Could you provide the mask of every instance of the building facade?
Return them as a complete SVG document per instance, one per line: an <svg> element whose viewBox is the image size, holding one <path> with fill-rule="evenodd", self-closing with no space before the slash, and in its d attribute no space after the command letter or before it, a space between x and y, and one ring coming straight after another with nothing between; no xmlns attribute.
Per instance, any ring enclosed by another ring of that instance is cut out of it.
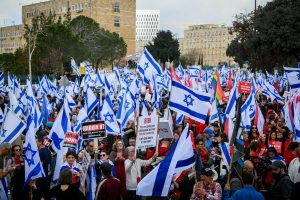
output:
<svg viewBox="0 0 300 200"><path fill-rule="evenodd" d="M184 31L184 38L180 39L180 49L182 55L190 56L194 56L203 58L203 65L216 66L219 62L223 62L225 61L231 64L233 63L233 58L226 56L226 51L228 46L235 36L228 33L230 28L223 25L211 24L205 24L203 25L197 25L189 26L188 29Z"/></svg>
<svg viewBox="0 0 300 200"><path fill-rule="evenodd" d="M136 0L52 0L48 1L26 5L22 6L22 25L31 24L34 17L43 13L48 16L50 12L55 14L58 18L59 16L63 17L67 12L70 7L71 17L74 18L80 15L84 15L93 19L100 24L100 26L112 32L116 32L122 37L123 37L127 45L127 53L134 53L135 49L136 17Z"/></svg>
<svg viewBox="0 0 300 200"><path fill-rule="evenodd" d="M0 27L0 54L5 53L12 53L16 51L17 49L22 47L23 43L23 26L21 25L14 25L12 26Z"/></svg>
<svg viewBox="0 0 300 200"><path fill-rule="evenodd" d="M145 46L155 38L160 28L160 11L158 10L137 10L136 13L136 51L138 52L142 52Z"/></svg>

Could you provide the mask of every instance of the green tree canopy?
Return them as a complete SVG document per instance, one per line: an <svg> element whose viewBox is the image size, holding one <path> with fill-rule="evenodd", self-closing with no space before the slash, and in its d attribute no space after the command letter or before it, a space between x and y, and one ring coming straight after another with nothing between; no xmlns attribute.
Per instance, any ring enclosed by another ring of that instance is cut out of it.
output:
<svg viewBox="0 0 300 200"><path fill-rule="evenodd" d="M235 40L232 41L227 50L227 56L233 56L236 62L242 64L248 61L251 67L265 69L271 69L276 66L293 65L300 60L300 1L296 0L273 0L272 2L268 2L265 7L259 7L255 13L253 12L249 14L242 14L238 15L233 23L233 33L237 36Z"/></svg>
<svg viewBox="0 0 300 200"><path fill-rule="evenodd" d="M153 39L153 43L149 43L146 47L148 50L156 60L160 60L160 62L164 63L168 61L172 62L173 61L178 61L179 59L180 54L179 47L179 43L177 39L175 39L171 31L167 30L169 31L160 31L158 32L156 37Z"/></svg>

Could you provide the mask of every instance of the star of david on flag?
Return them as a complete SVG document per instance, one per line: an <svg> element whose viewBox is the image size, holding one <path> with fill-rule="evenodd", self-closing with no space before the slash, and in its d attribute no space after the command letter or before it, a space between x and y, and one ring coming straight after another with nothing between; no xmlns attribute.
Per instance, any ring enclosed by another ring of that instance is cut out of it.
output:
<svg viewBox="0 0 300 200"><path fill-rule="evenodd" d="M108 94L107 94L105 99L104 102L101 113L101 117L105 122L106 128L106 132L109 134L119 135L120 133L120 128L117 122L116 117L114 113L113 106L110 98Z"/></svg>
<svg viewBox="0 0 300 200"><path fill-rule="evenodd" d="M172 87L170 97L169 105L170 109L187 116L194 120L199 122L204 123L207 117L208 111L211 107L210 100L210 94L206 93L202 93L198 91L193 90L175 81L172 81Z"/></svg>

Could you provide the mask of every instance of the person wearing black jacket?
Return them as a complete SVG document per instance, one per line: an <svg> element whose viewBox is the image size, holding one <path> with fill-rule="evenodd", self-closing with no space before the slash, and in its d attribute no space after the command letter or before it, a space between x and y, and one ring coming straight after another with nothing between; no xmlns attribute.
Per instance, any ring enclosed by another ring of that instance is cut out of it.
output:
<svg viewBox="0 0 300 200"><path fill-rule="evenodd" d="M269 191L268 199L277 200L289 200L291 197L292 192L293 184L288 175L285 171L286 166L285 165L282 161L277 160L272 163L272 174L273 182Z"/></svg>

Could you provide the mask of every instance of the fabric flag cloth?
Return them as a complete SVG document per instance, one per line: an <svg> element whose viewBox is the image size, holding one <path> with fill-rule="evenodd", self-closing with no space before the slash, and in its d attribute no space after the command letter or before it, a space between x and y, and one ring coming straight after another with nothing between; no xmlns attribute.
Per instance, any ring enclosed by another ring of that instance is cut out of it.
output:
<svg viewBox="0 0 300 200"><path fill-rule="evenodd" d="M92 88L88 87L87 88L85 96L85 103L84 107L86 110L88 117L97 105L98 104L98 100L94 93L91 89Z"/></svg>
<svg viewBox="0 0 300 200"><path fill-rule="evenodd" d="M4 72L3 71L0 75L0 91L1 93L5 92L4 85L4 78L5 80L4 76Z"/></svg>
<svg viewBox="0 0 300 200"><path fill-rule="evenodd" d="M288 81L290 85L291 90L295 90L294 91L300 88L300 68L296 68L284 67L285 73L287 77Z"/></svg>
<svg viewBox="0 0 300 200"><path fill-rule="evenodd" d="M86 178L87 185L88 191L88 195L87 193L88 200L94 200L95 198L96 190L97 186L96 177L97 177L95 167L93 163L92 166L88 168L88 170Z"/></svg>
<svg viewBox="0 0 300 200"><path fill-rule="evenodd" d="M1 129L0 140L0 144L4 143L6 142L11 143L25 130L26 126L26 124L20 119L17 116L14 112L9 109L8 110L5 117L2 128Z"/></svg>
<svg viewBox="0 0 300 200"><path fill-rule="evenodd" d="M67 101L65 98L63 106L59 112L59 113L56 119L48 136L52 141L52 146L53 150L57 153L56 162L55 168L53 176L53 181L55 181L59 178L60 168L63 163L63 156L65 148L63 146L63 142L65 138L65 134L69 131L71 131L71 125L69 117L70 112Z"/></svg>
<svg viewBox="0 0 300 200"><path fill-rule="evenodd" d="M210 95L206 93L202 93L198 91L195 91L175 81L172 81L172 89L171 91L169 105L170 109L183 114L198 122L205 123L208 111L211 107L210 102L209 104L210 99Z"/></svg>
<svg viewBox="0 0 300 200"><path fill-rule="evenodd" d="M34 125L34 118L33 120L34 115L29 115L28 119L27 120L27 134L26 132L25 142L23 146L24 148L24 154L25 174L25 182L23 188L25 188L27 184L28 184L30 180L42 177L45 177L45 173L44 173L42 164L40 159L39 150L36 143L35 137L35 133L36 131Z"/></svg>
<svg viewBox="0 0 300 200"><path fill-rule="evenodd" d="M116 117L114 113L113 106L110 98L108 94L107 94L102 108L101 115L101 120L102 118L105 122L106 127L106 131L108 134L119 135L120 133L120 128L117 122Z"/></svg>
<svg viewBox="0 0 300 200"><path fill-rule="evenodd" d="M8 95L9 97L9 106L12 111L18 116L20 116L22 114L22 110L16 97L15 94L13 94L10 90Z"/></svg>
<svg viewBox="0 0 300 200"><path fill-rule="evenodd" d="M212 109L211 107L209 122L210 124L219 120L218 113L218 111L216 103L216 99L214 99L214 101L212 103Z"/></svg>
<svg viewBox="0 0 300 200"><path fill-rule="evenodd" d="M162 74L162 70L160 66L155 60L150 53L149 53L147 49L145 48L143 53L138 64L138 66L137 70L141 73L146 77L146 79L150 80L152 79L152 75L158 74Z"/></svg>
<svg viewBox="0 0 300 200"><path fill-rule="evenodd" d="M119 109L118 109L116 118L119 123L120 123L121 129L122 131L125 127L126 129L127 122L131 121L129 120L134 120L134 107L129 91L125 91L127 92L123 94L123 97L120 104Z"/></svg>
<svg viewBox="0 0 300 200"><path fill-rule="evenodd" d="M138 185L137 188L136 194L142 196L163 196L161 197L167 196L169 191L173 175L182 172L182 171L191 167L195 164L195 160L194 155L192 144L191 135L188 129L190 124L187 124L185 128L176 143L172 147L170 151L166 157L161 161L159 165L154 168L149 174L144 177Z"/></svg>
<svg viewBox="0 0 300 200"><path fill-rule="evenodd" d="M215 74L213 76L212 80L211 85L214 90L215 94L215 98L219 101L224 99L223 98L225 97L225 95L220 83L220 79L219 77L218 70L216 70Z"/></svg>
<svg viewBox="0 0 300 200"><path fill-rule="evenodd" d="M86 122L88 121L88 117L85 109L83 108L81 108L77 115L73 130L74 132L79 133L81 129L81 123Z"/></svg>
<svg viewBox="0 0 300 200"><path fill-rule="evenodd" d="M189 69L190 77L193 78L199 78L200 70L199 66L190 66Z"/></svg>
<svg viewBox="0 0 300 200"><path fill-rule="evenodd" d="M260 107L256 104L256 110L254 119L254 123L257 127L258 132L261 134L263 133L263 131L265 120L262 112L261 111Z"/></svg>
<svg viewBox="0 0 300 200"><path fill-rule="evenodd" d="M296 95L298 96L295 96L294 103L294 120L295 130L294 141L300 142L300 95Z"/></svg>
<svg viewBox="0 0 300 200"><path fill-rule="evenodd" d="M242 105L241 110L241 114L242 126L246 132L251 130L251 119L252 121L255 115L256 108L255 97L256 92L255 85L254 86L252 81L252 87L251 92L247 98L244 104Z"/></svg>
<svg viewBox="0 0 300 200"><path fill-rule="evenodd" d="M80 76L80 71L74 59L72 57L71 59L71 67L73 71L73 73L74 73L78 76Z"/></svg>
<svg viewBox="0 0 300 200"><path fill-rule="evenodd" d="M220 144L219 145L221 150L221 154L223 163L226 167L228 171L229 172L231 156L230 158L230 147L229 143L225 142L224 142Z"/></svg>
<svg viewBox="0 0 300 200"><path fill-rule="evenodd" d="M7 183L6 177L5 177L1 179L0 180L0 199L3 200L9 200L8 192Z"/></svg>

